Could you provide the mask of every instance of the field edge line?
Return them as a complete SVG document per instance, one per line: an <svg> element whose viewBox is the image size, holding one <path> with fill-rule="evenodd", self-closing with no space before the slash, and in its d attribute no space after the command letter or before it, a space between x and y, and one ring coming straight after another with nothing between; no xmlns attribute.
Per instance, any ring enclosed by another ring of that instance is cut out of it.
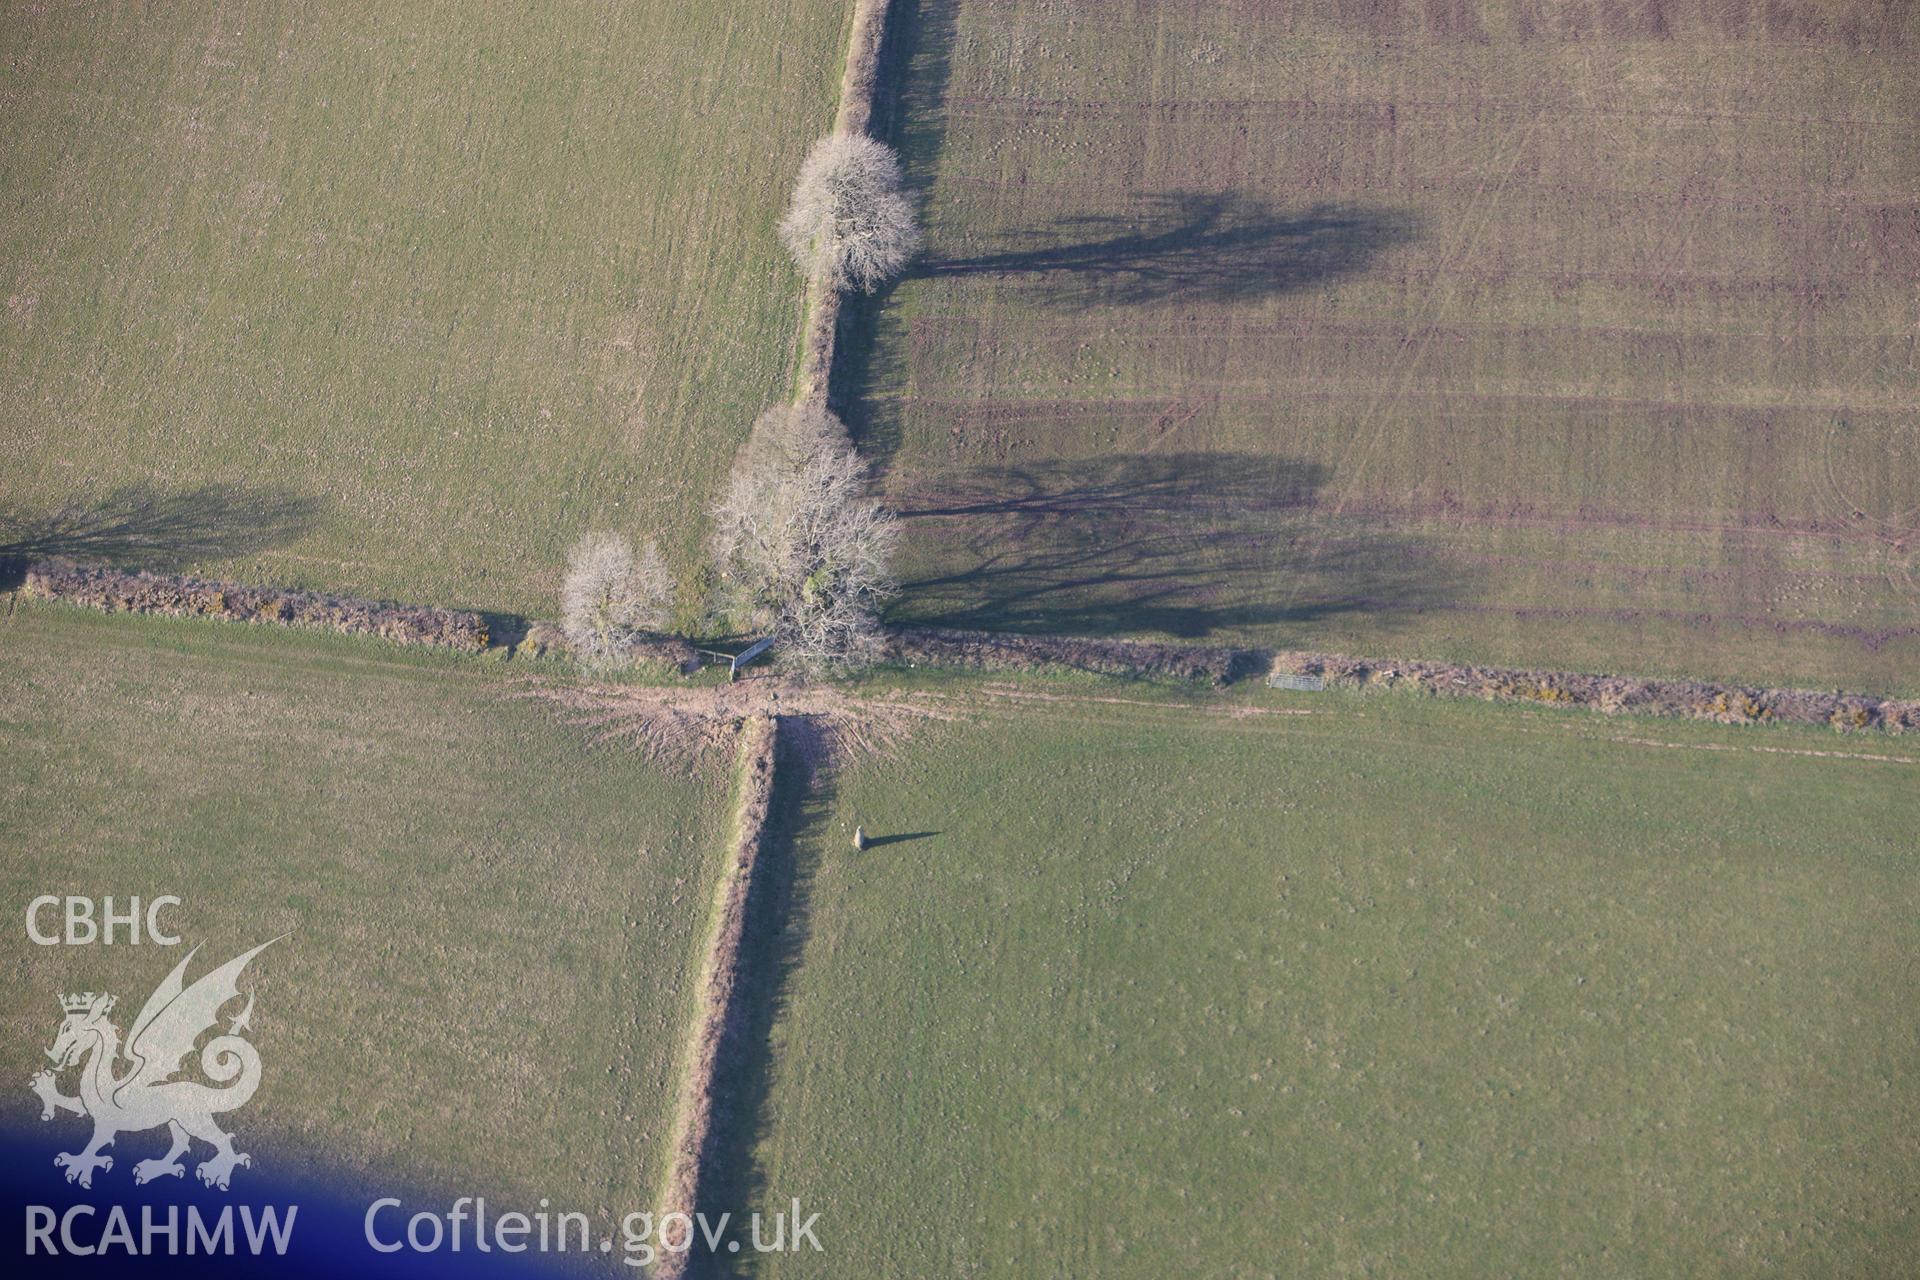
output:
<svg viewBox="0 0 1920 1280"><path fill-rule="evenodd" d="M860 135L868 133L878 87L880 58L893 0L856 0L833 132ZM842 303L840 292L828 287L818 273L806 281L803 298L803 317L799 345L799 360L792 386L795 404L826 405L836 353Z"/></svg>
<svg viewBox="0 0 1920 1280"><path fill-rule="evenodd" d="M715 889L707 944L692 1021L681 1056L681 1084L673 1122L665 1186L659 1201L660 1244L666 1245L665 1222L670 1215L686 1215L686 1235L673 1237L674 1249L663 1249L657 1275L663 1280L678 1280L688 1274L695 1242L692 1219L697 1209L697 1195L713 1146L718 1079L723 1069L723 1050L729 1025L737 1019L742 982L739 967L748 914L747 908L773 798L780 727L778 717L759 715L743 721L736 767L736 794L729 856Z"/></svg>

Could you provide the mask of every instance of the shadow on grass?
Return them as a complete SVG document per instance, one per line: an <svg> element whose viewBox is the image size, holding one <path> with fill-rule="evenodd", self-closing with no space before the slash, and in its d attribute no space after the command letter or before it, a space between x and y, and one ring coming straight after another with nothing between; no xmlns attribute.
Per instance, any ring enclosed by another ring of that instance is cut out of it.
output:
<svg viewBox="0 0 1920 1280"><path fill-rule="evenodd" d="M70 503L45 515L0 512L0 590L17 586L31 562L56 557L158 571L175 571L198 561L231 558L298 539L313 526L323 507L317 500L276 489L216 483L174 493L159 493L147 486L126 486L91 501Z"/></svg>
<svg viewBox="0 0 1920 1280"><path fill-rule="evenodd" d="M1440 573L1411 543L1352 525L1335 530L1314 505L1327 474L1322 466L1251 454L1189 451L1181 454L1137 454L979 469L935 476L916 492L897 496L910 570L889 621L986 630L1092 636L1155 633L1197 641L1218 631L1305 622L1381 606L1415 609L1449 600L1465 586L1458 573ZM911 576L913 564L955 567Z"/></svg>
<svg viewBox="0 0 1920 1280"><path fill-rule="evenodd" d="M737 1225L755 1209L773 1211L765 1174L756 1154L771 1125L767 1106L775 1068L772 1032L784 1013L809 932L809 903L821 838L832 808L831 771L824 765L830 753L816 726L804 717L782 718L775 788L754 883L747 901L736 1011L725 1027L719 1053L714 1117L695 1201L711 1219L730 1211ZM695 1278L737 1275L745 1261L738 1256L706 1252L697 1237L687 1274Z"/></svg>
<svg viewBox="0 0 1920 1280"><path fill-rule="evenodd" d="M924 261L908 273L911 279L986 275L1027 279L1043 302L1062 306L1235 303L1314 286L1329 279L1362 270L1377 253L1415 238L1418 223L1410 211L1325 203L1298 210L1282 210L1232 192L1173 192L1136 197L1125 210L1064 216L1046 227L1000 235L1008 247L981 254Z"/></svg>

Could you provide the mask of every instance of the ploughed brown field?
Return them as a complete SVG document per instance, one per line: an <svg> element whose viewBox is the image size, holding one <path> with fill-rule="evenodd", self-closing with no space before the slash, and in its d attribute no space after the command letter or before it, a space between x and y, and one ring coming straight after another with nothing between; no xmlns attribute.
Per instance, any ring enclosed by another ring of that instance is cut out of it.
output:
<svg viewBox="0 0 1920 1280"><path fill-rule="evenodd" d="M931 0L906 22L893 58L904 88L886 124L924 195L930 248L909 279L852 318L837 390L910 528L903 618L1026 630L1141 634L1339 647L1365 652L1911 692L1920 686L1920 206L1920 7L1888 0L1436 1L1428 3Z"/></svg>

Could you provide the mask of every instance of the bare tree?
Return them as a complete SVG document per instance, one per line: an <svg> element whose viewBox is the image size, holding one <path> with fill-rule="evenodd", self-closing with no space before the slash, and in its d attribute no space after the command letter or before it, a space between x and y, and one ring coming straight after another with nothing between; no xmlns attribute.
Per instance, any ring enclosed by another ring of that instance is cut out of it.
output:
<svg viewBox="0 0 1920 1280"><path fill-rule="evenodd" d="M922 244L911 203L901 191L901 170L893 149L863 134L834 133L820 139L811 149L800 170L789 211L779 226L781 237L803 274L820 276L837 292L855 288L869 292L900 272Z"/></svg>
<svg viewBox="0 0 1920 1280"><path fill-rule="evenodd" d="M877 611L896 590L890 567L899 532L895 518L867 494L870 477L839 420L821 406L799 405L770 408L762 415L737 459L726 489L713 511L715 556L728 604L737 625L774 635L782 657L814 672L871 660L878 642Z"/></svg>
<svg viewBox="0 0 1920 1280"><path fill-rule="evenodd" d="M609 671L626 663L639 631L658 628L665 622L673 584L655 543L648 541L637 558L629 541L613 533L590 533L582 537L571 552L561 600L561 626L581 665L592 671Z"/></svg>

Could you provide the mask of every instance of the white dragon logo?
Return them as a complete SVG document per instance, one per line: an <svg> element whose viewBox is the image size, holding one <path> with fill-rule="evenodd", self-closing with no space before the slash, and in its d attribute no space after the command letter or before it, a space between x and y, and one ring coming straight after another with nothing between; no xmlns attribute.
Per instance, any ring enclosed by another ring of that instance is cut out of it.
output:
<svg viewBox="0 0 1920 1280"><path fill-rule="evenodd" d="M217 1025L220 1008L238 996L237 979L247 964L277 938L242 954L183 988L184 972L199 947L194 947L149 997L132 1026L124 1055L129 1066L118 1074L114 1068L122 1056L119 1030L107 1019L116 1002L112 995L90 992L60 997L65 1016L48 1056L56 1067L36 1073L29 1084L43 1103L43 1122L62 1110L93 1118L95 1132L82 1152L57 1154L53 1163L65 1169L67 1180L89 1188L95 1169L112 1170L112 1158L99 1153L121 1133L168 1127L172 1146L163 1158L141 1160L133 1167L136 1184L185 1172L179 1158L188 1151L191 1137L212 1145L215 1154L200 1163L195 1173L205 1184L227 1190L234 1167L251 1164L250 1156L235 1151L230 1136L215 1124L213 1115L242 1107L254 1094L262 1074L259 1054L240 1034L250 1028L254 996L199 1053L200 1069L221 1088L186 1079L175 1079L203 1033ZM59 1093L55 1073L82 1064L77 1098Z"/></svg>

